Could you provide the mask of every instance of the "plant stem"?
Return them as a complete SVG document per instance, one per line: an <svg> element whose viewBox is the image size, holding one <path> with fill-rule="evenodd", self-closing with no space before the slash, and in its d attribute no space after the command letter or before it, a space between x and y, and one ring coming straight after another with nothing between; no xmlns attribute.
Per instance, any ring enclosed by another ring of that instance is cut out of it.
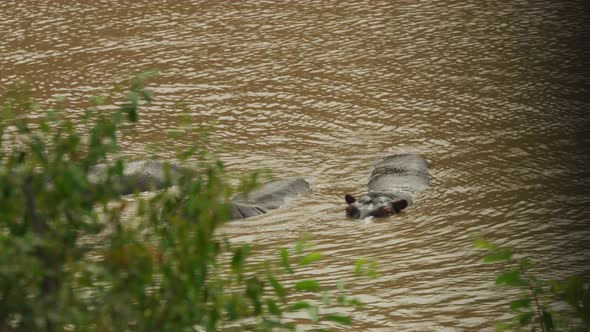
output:
<svg viewBox="0 0 590 332"><path fill-rule="evenodd" d="M541 309L541 305L539 304L539 300L535 291L531 283L531 279L526 276L526 272L521 268L523 267L519 267L520 272L529 282L529 290L534 301L537 309L537 313L541 330L543 332L547 332L545 329L543 322L543 318Z"/></svg>
<svg viewBox="0 0 590 332"><path fill-rule="evenodd" d="M26 213L32 227L32 231L41 238L45 235L47 228L46 222L38 215L35 201L35 197L32 186L33 176L28 176L24 179L23 190L25 198L25 203ZM49 299L56 293L57 287L57 281L53 276L45 275L42 280L41 285L41 292L45 300ZM37 255L45 266L51 271L51 263L49 258L45 249L41 247L36 247ZM46 331L51 332L55 331L55 327L50 317L46 317L45 322Z"/></svg>

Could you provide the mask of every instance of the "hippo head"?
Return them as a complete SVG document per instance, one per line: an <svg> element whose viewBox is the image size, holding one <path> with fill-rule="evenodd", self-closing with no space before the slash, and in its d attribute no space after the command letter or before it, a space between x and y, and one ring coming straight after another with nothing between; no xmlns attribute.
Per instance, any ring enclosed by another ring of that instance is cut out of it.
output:
<svg viewBox="0 0 590 332"><path fill-rule="evenodd" d="M370 193L357 199L350 195L349 194L345 195L345 200L348 205L346 208L346 216L357 219L362 219L368 217L386 217L398 213L404 209L409 205L407 200L388 193Z"/></svg>

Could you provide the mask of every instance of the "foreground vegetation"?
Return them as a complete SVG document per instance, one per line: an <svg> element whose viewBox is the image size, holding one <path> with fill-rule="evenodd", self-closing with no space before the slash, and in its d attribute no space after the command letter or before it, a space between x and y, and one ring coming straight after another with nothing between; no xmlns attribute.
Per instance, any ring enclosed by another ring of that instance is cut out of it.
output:
<svg viewBox="0 0 590 332"><path fill-rule="evenodd" d="M520 297L511 301L510 308L514 313L513 319L508 322L497 322L495 331L560 331L585 332L590 331L590 283L581 276L574 276L565 280L545 280L540 276L535 275L532 271L534 264L528 259L523 257L519 258L514 257L511 247L501 247L482 238L475 241L476 247L488 251L483 261L487 263L503 264L504 270L496 279L496 286L507 286L519 290Z"/></svg>
<svg viewBox="0 0 590 332"><path fill-rule="evenodd" d="M132 206L113 189L122 175L124 161L118 158L120 130L123 124L137 122L139 106L151 102L152 96L144 85L145 74L126 81L127 92L118 86L108 95L91 99L93 104L85 113L83 129L61 116L59 109L40 112L25 86L16 86L3 96L0 132L0 331L176 331L259 330L294 329L297 322L331 321L335 324L351 324L351 318L325 309L331 306L361 306L360 302L345 295L342 287L327 290L315 279L303 279L288 285L282 283L282 275L295 273L298 267L314 264L324 257L319 253L311 251L308 244L301 242L290 248L279 248L276 260L254 263L248 260L254 250L248 245L234 246L214 233L230 216L230 207L224 203L234 192L225 182L223 164L217 160L204 159L200 168L179 181L174 191L164 190L146 198L137 196L137 211L127 213ZM89 182L89 170L99 163L109 163L108 177ZM240 190L256 186L257 175L253 174L241 180ZM308 319L289 319L289 313L305 310ZM356 263L356 274L367 273L365 260ZM41 119L29 120L31 111L43 114ZM194 154L195 149L178 153L183 159ZM105 105L116 105L105 112Z"/></svg>

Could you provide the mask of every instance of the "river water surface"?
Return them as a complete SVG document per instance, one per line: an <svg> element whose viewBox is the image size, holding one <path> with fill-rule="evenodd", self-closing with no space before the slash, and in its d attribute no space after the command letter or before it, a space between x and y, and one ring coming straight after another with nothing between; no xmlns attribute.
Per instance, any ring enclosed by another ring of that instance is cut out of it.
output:
<svg viewBox="0 0 590 332"><path fill-rule="evenodd" d="M493 286L499 267L481 264L482 253L473 248L472 239L481 234L537 261L537 271L552 279L590 273L590 134L589 40L588 11L581 3L543 0L510 2L397 0L365 2L320 2L108 1L76 2L0 1L0 93L13 81L23 78L32 80L41 100L65 94L74 118L87 96L104 92L123 75L157 68L161 75L151 82L157 102L142 114L138 126L125 132L125 153L134 158L159 158L173 161L175 150L195 144L190 135L177 140L168 137L186 114L190 125L210 124L227 168L235 176L270 167L276 176L300 176L312 183L312 193L291 202L288 207L256 218L230 223L223 231L234 241L257 241L263 256L274 257L276 247L289 245L306 232L329 258L305 272L331 286L351 275L351 261L363 257L379 261L381 277L352 285L350 292L365 301L365 309L349 312L355 321L352 331L476 331L493 329L494 321L509 318L508 304L515 294ZM388 219L358 222L344 218L344 193L360 194L365 191L371 163L375 158L394 153L419 153L431 160L433 184L406 212Z"/></svg>

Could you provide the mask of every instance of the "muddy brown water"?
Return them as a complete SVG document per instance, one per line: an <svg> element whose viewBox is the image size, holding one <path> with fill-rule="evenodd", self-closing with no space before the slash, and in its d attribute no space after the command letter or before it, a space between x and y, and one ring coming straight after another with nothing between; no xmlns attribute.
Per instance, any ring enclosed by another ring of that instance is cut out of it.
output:
<svg viewBox="0 0 590 332"><path fill-rule="evenodd" d="M470 1L302 2L117 1L69 2L0 1L0 92L18 78L33 80L40 100L65 95L73 118L88 95L102 93L124 74L158 68L160 76L151 83L157 102L142 115L138 126L125 132L125 153L134 158L156 157L173 161L174 150L192 145L191 135L179 140L167 137L186 113L191 125L209 124L222 150L219 155L233 175L241 175L260 168L271 168L277 176L304 176L313 186L312 193L291 202L286 208L246 221L232 222L222 231L234 241L257 241L263 258L275 256L275 247L291 245L302 233L312 234L319 249L328 256L324 263L303 271L330 286L350 276L351 262L362 256L379 261L381 277L352 285L351 291L367 304L363 310L347 311L355 320L353 331L466 331L493 330L493 321L507 318L511 293L493 286L498 267L480 264L481 253L473 249L472 237L483 234L538 262L537 271L551 278L590 273L589 234L590 136L589 41L588 10L581 2L533 1L490 2ZM432 161L433 185L403 214L382 220L358 222L344 218L344 193L360 194L365 190L371 162L377 157L395 153L420 153Z"/></svg>

